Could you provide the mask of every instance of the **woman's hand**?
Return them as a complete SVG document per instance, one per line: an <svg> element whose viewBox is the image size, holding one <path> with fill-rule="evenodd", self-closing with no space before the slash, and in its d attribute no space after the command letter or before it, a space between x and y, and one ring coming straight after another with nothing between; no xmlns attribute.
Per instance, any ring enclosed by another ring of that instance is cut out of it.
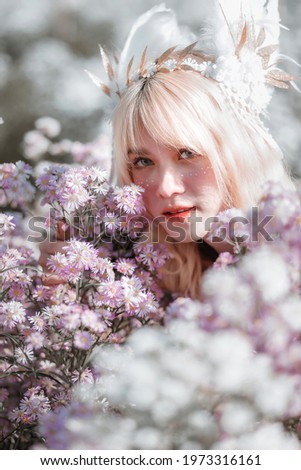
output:
<svg viewBox="0 0 301 470"><path fill-rule="evenodd" d="M48 239L41 243L39 247L40 251L39 264L42 268L44 273L43 278L43 283L48 286L51 286L66 283L66 281L54 274L49 270L47 266L47 262L50 256L58 252L64 252L63 248L68 244L69 232L64 229L64 224L61 220L57 225L55 241L51 241Z"/></svg>

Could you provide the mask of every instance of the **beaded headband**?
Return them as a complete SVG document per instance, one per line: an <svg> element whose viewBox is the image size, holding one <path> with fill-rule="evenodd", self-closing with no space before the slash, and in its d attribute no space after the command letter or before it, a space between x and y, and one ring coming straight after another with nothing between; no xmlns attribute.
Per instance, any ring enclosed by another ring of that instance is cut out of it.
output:
<svg viewBox="0 0 301 470"><path fill-rule="evenodd" d="M100 50L104 68L109 80L109 84L104 83L91 73L87 72L93 81L111 100L112 109L116 104L116 97L120 98L127 88L139 80L152 77L158 72L169 73L175 70L192 70L218 82L220 87L229 99L229 104L244 117L263 127L260 117L270 101L272 87L289 88L290 84L297 89L292 76L279 68L277 64L280 59L292 59L278 54L280 24L279 23L278 0L211 0L210 4L211 12L206 26L197 39L187 28L179 28L174 12L162 4L151 9L137 19L130 32L119 59L113 56L113 61L100 45ZM193 53L195 49L202 50L199 54Z"/></svg>

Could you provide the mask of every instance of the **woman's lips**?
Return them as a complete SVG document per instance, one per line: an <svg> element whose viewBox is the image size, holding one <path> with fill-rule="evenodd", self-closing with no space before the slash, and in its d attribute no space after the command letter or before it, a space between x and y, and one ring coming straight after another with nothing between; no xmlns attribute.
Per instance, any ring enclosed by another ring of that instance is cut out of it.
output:
<svg viewBox="0 0 301 470"><path fill-rule="evenodd" d="M183 221L183 219L186 219L190 217L192 212L196 210L195 206L191 206L193 207L180 207L172 208L168 211L163 212L163 214L166 218L168 220L178 220Z"/></svg>

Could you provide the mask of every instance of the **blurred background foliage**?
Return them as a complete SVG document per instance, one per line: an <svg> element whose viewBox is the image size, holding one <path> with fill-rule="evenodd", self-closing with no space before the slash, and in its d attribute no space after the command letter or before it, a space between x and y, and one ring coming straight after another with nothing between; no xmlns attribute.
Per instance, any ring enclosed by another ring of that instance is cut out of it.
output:
<svg viewBox="0 0 301 470"><path fill-rule="evenodd" d="M103 76L98 50L98 43L119 50L122 46L132 23L139 14L161 2L154 0L0 0L1 27L0 32L0 114L5 122L0 128L0 162L13 162L23 157L21 144L24 133L33 128L35 120L42 116L51 116L62 123L62 133L60 137L85 142L97 139L98 134L104 133L110 135L110 126L103 117L107 99L90 81L84 70L87 69L99 76ZM287 91L276 91L270 107L270 117L268 124L277 141L282 148L295 175L301 176L301 165L299 157L301 150L300 118L301 114L301 96L294 89ZM283 28L281 38L281 52L288 55L301 63L301 0L279 0L279 5L282 24L289 28L290 33ZM203 17L206 16L206 2L199 0L166 0L165 5L176 10L180 24L188 24L196 34ZM301 73L301 69L292 64L288 63L283 67L298 77ZM297 83L301 89L301 82L297 78Z"/></svg>

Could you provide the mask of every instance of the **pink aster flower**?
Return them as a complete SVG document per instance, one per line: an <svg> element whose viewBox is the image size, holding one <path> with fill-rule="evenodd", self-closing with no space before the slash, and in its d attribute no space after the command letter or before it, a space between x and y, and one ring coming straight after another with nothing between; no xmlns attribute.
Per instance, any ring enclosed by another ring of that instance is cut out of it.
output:
<svg viewBox="0 0 301 470"><path fill-rule="evenodd" d="M67 187L60 197L60 202L62 206L65 210L69 212L73 212L79 208L83 206L88 202L90 197L89 192L85 188L81 187L68 187Z"/></svg>
<svg viewBox="0 0 301 470"><path fill-rule="evenodd" d="M90 369L88 367L81 372L77 370L74 371L72 375L72 382L75 383L79 383L77 382L84 383L90 383L90 384L94 383L94 380L93 375Z"/></svg>
<svg viewBox="0 0 301 470"><path fill-rule="evenodd" d="M38 331L42 331L45 329L46 325L45 317L39 312L38 312L33 316L29 316L28 319L29 321L32 325L33 329Z"/></svg>
<svg viewBox="0 0 301 470"><path fill-rule="evenodd" d="M24 255L19 250L11 248L9 248L4 254L0 260L0 269L4 269L12 267L21 264L27 261Z"/></svg>
<svg viewBox="0 0 301 470"><path fill-rule="evenodd" d="M20 302L14 301L8 302L0 302L0 323L5 327L9 328L13 328L17 323L21 323L25 320L26 316L25 310L23 306Z"/></svg>
<svg viewBox="0 0 301 470"><path fill-rule="evenodd" d="M213 267L216 269L224 269L229 265L231 265L237 262L238 261L238 257L228 252L224 252L220 254L215 262L214 261Z"/></svg>
<svg viewBox="0 0 301 470"><path fill-rule="evenodd" d="M41 391L37 393L33 393L29 396L26 396L21 400L20 405L20 409L24 411L32 420L36 420L38 418L42 415L50 411L50 402L48 398L43 394L45 393Z"/></svg>
<svg viewBox="0 0 301 470"><path fill-rule="evenodd" d="M75 266L80 270L85 270L92 269L97 261L97 251L92 244L74 239L72 239L68 245L64 249L69 262L71 262L73 266Z"/></svg>
<svg viewBox="0 0 301 470"><path fill-rule="evenodd" d="M146 286L150 286L153 280L152 276L149 272L144 269L137 269L135 273L135 277L139 279L143 285L144 284Z"/></svg>
<svg viewBox="0 0 301 470"><path fill-rule="evenodd" d="M28 335L26 336L25 343L34 350L36 350L40 349L44 346L46 339L44 335L41 332L37 331L33 331Z"/></svg>
<svg viewBox="0 0 301 470"><path fill-rule="evenodd" d="M144 292L139 296L139 301L137 305L137 315L141 317L145 317L150 314L155 312L159 309L159 305L152 293L148 292L144 293Z"/></svg>
<svg viewBox="0 0 301 470"><path fill-rule="evenodd" d="M104 282L99 286L97 287L97 291L95 295L95 302L96 306L108 305L108 307L115 308L119 306L123 299L123 291L122 286L120 281Z"/></svg>
<svg viewBox="0 0 301 470"><path fill-rule="evenodd" d="M92 166L92 167L87 169L87 171L88 175L91 180L91 181L96 182L101 184L105 182L107 178L107 172L106 170L96 166Z"/></svg>
<svg viewBox="0 0 301 470"><path fill-rule="evenodd" d="M0 236L2 236L7 232L14 230L15 226L16 225L12 222L13 218L14 217L1 213L0 214Z"/></svg>
<svg viewBox="0 0 301 470"><path fill-rule="evenodd" d="M83 326L90 329L90 330L99 334L105 331L106 327L105 323L101 321L100 315L94 311L88 309L84 309L81 314L81 321Z"/></svg>
<svg viewBox="0 0 301 470"><path fill-rule="evenodd" d="M23 348L19 347L18 346L15 350L15 357L18 363L25 365L29 363L34 360L34 354L33 349L29 346L24 346Z"/></svg>
<svg viewBox="0 0 301 470"><path fill-rule="evenodd" d="M71 395L69 390L67 391L62 391L58 393L54 396L54 401L53 406L54 410L58 408L59 407L64 406L64 407L68 405L70 403Z"/></svg>
<svg viewBox="0 0 301 470"><path fill-rule="evenodd" d="M143 243L135 243L134 250L136 254L136 258L138 262L142 263L147 266L150 271L156 271L164 265L169 255L168 254L166 247L160 244L155 245L150 243L145 244Z"/></svg>
<svg viewBox="0 0 301 470"><path fill-rule="evenodd" d="M81 326L81 316L79 311L76 311L71 308L70 309L66 308L61 317L61 326L66 329L70 331L74 331Z"/></svg>
<svg viewBox="0 0 301 470"><path fill-rule="evenodd" d="M126 317L127 316L133 316L137 314L138 314L139 308L139 302L141 302L143 297L143 293L139 293L139 297L133 297L133 296L130 291L125 291L123 300L125 312Z"/></svg>
<svg viewBox="0 0 301 470"><path fill-rule="evenodd" d="M94 343L94 339L92 335L89 332L85 331L77 331L74 336L74 346L79 349L84 350L89 350L93 344Z"/></svg>
<svg viewBox="0 0 301 470"><path fill-rule="evenodd" d="M61 317L63 308L65 306L61 307L60 305L54 305L50 307L45 307L42 311L42 315L46 322L49 326L53 326L58 325Z"/></svg>
<svg viewBox="0 0 301 470"><path fill-rule="evenodd" d="M121 258L116 261L116 268L119 273L126 275L132 275L137 267L137 263L133 260L124 258L124 259Z"/></svg>
<svg viewBox="0 0 301 470"><path fill-rule="evenodd" d="M23 286L18 285L20 284L14 283L9 289L9 290L8 294L10 298L15 300L18 301L24 301L26 298L26 288Z"/></svg>
<svg viewBox="0 0 301 470"><path fill-rule="evenodd" d="M38 187L41 191L46 191L53 188L54 186L53 181L53 177L52 175L47 173L43 173L43 174L36 178L36 183Z"/></svg>
<svg viewBox="0 0 301 470"><path fill-rule="evenodd" d="M144 210L144 206L142 196L143 188L133 184L129 186L125 186L121 188L117 186L114 190L114 199L118 208L124 212L128 214L133 214L131 215L142 213Z"/></svg>
<svg viewBox="0 0 301 470"><path fill-rule="evenodd" d="M120 281L122 285L124 296L126 292L134 297L139 297L140 294L143 288L140 280L134 276L130 278L126 276L123 276Z"/></svg>
<svg viewBox="0 0 301 470"><path fill-rule="evenodd" d="M50 371L56 369L56 367L57 367L55 363L48 360L41 360L40 363L40 368L41 370Z"/></svg>
<svg viewBox="0 0 301 470"><path fill-rule="evenodd" d="M63 253L58 252L51 256L47 262L47 267L53 272L58 274L59 275L67 266L68 268L68 260L67 255Z"/></svg>
<svg viewBox="0 0 301 470"><path fill-rule="evenodd" d="M26 415L25 411L21 409L17 408L14 409L8 413L8 416L10 420L17 423L21 423L23 422Z"/></svg>
<svg viewBox="0 0 301 470"><path fill-rule="evenodd" d="M105 196L108 194L110 187L108 183L104 182L101 183L97 180L99 179L93 180L91 178L91 182L89 186L92 191L95 198L95 204L99 209L99 203L101 202L102 198L101 196Z"/></svg>
<svg viewBox="0 0 301 470"><path fill-rule="evenodd" d="M31 173L31 167L23 162L20 161L15 163L0 165L0 180L2 189L6 191L1 194L1 205L5 205L9 204L13 207L24 207L26 203L30 202L33 198L35 193L35 189L28 180L29 176Z"/></svg>
<svg viewBox="0 0 301 470"><path fill-rule="evenodd" d="M119 228L120 228L121 223L121 219L120 218L116 213L112 212L107 212L104 218L103 217L103 222L105 226L106 230L109 234L113 234Z"/></svg>
<svg viewBox="0 0 301 470"><path fill-rule="evenodd" d="M99 257L101 256L100 250L97 250L97 254L98 256L93 260L93 264L91 264L91 268L92 273L97 274L96 278L99 279L103 280L114 281L115 276L114 271L114 264L109 260L111 259Z"/></svg>

